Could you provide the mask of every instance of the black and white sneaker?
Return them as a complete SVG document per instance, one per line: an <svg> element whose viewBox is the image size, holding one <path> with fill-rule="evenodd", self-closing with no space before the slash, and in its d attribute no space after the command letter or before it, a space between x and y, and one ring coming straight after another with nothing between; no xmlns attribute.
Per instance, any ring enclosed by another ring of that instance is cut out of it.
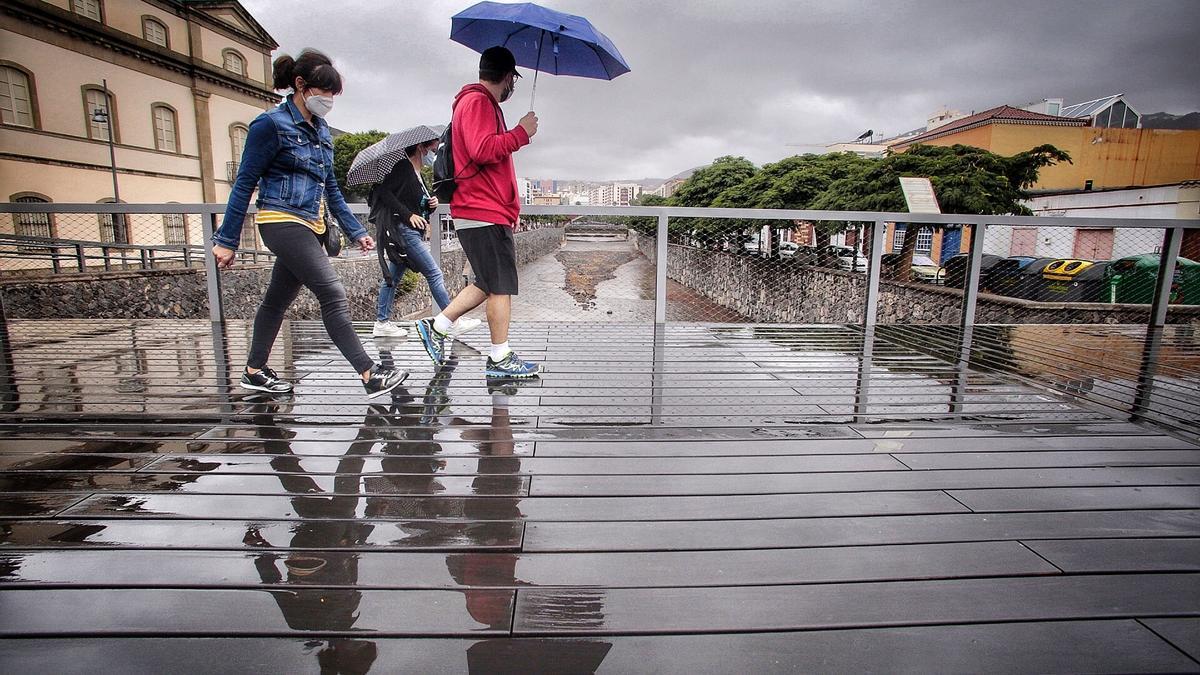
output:
<svg viewBox="0 0 1200 675"><path fill-rule="evenodd" d="M293 392L293 386L290 382L280 379L271 368L265 366L254 375L244 370L240 380L240 387L247 390L258 391L274 394L285 394Z"/></svg>
<svg viewBox="0 0 1200 675"><path fill-rule="evenodd" d="M404 382L409 375L407 371L394 369L386 366L377 365L372 368L370 378L363 385L369 399L375 398L390 392Z"/></svg>

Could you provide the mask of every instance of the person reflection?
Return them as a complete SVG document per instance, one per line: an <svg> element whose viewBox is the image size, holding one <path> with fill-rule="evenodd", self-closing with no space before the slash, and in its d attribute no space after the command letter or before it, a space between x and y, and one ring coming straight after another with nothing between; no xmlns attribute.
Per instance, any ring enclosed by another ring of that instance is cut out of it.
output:
<svg viewBox="0 0 1200 675"><path fill-rule="evenodd" d="M462 437L476 442L480 455L474 486L476 492L511 495L511 499L487 501L493 505L483 509L481 500L469 500L479 506L467 506L467 517L474 519L521 519L518 496L528 494L528 483L520 474L522 460L516 455L509 408L519 389L530 380L489 380L488 389L491 396L491 418L488 427L463 430ZM613 646L607 641L578 639L569 641L540 640L481 640L467 648L468 668L470 673L595 672ZM511 596L498 597L494 594L482 593L480 589L505 585L521 586L531 582L517 579L518 554L472 551L447 557L447 567L455 581L464 587L468 612L479 622L490 623L512 617ZM601 628L604 621L603 592L584 589L565 589L548 599L534 594L531 609L534 614L557 617L574 628Z"/></svg>
<svg viewBox="0 0 1200 675"><path fill-rule="evenodd" d="M273 455L270 464L284 489L289 494L292 510L300 520L290 526L291 540L282 546L270 542L258 526L248 526L243 543L260 551L254 555L254 564L263 583L286 589L270 591L290 629L309 632L337 632L355 630L362 593L357 589L359 557L355 550L365 546L375 525L356 518L360 480L372 443L361 438L351 443L345 455L338 461L332 494L328 494L305 469L289 443L296 433L279 425L276 418L280 404L277 400L252 405L253 418L267 452ZM346 638L326 639L316 656L322 673L368 673L377 657L375 642Z"/></svg>

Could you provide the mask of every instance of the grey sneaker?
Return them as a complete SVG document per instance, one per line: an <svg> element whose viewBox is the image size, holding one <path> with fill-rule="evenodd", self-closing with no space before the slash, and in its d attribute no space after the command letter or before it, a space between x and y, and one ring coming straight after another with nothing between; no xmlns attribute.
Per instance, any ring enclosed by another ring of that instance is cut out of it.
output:
<svg viewBox="0 0 1200 675"><path fill-rule="evenodd" d="M244 370L240 380L239 386L244 389L275 394L286 394L293 391L293 386L290 382L280 379L271 368L265 366L256 373L252 374Z"/></svg>
<svg viewBox="0 0 1200 675"><path fill-rule="evenodd" d="M362 384L367 393L368 398L375 398L390 392L404 382L408 375L407 371L394 369L386 366L377 365L372 368L370 378Z"/></svg>
<svg viewBox="0 0 1200 675"><path fill-rule="evenodd" d="M515 352L510 352L499 361L495 361L489 356L486 364L485 375L489 378L516 378L520 379L537 377L541 372L541 365L524 361L517 356Z"/></svg>
<svg viewBox="0 0 1200 675"><path fill-rule="evenodd" d="M426 351L435 365L441 365L445 362L446 354L446 347L445 343L447 335L439 332L435 329L431 318L423 318L416 323L416 330Z"/></svg>

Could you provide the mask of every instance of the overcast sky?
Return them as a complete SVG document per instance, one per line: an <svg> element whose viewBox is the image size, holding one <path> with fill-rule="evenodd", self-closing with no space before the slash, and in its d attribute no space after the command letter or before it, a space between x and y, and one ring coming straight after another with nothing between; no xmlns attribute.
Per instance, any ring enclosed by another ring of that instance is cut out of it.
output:
<svg viewBox="0 0 1200 675"><path fill-rule="evenodd" d="M924 120L943 105L966 112L1057 97L1073 103L1121 92L1140 113L1200 111L1200 40L1200 0L820 0L545 0L544 6L587 17L618 46L633 71L612 81L540 76L535 100L541 128L533 143L517 154L517 172L521 176L568 179L663 178L726 154L744 155L759 165L802 152L819 152L825 143L850 140L869 128L889 135L924 125ZM311 45L329 53L345 78L345 88L328 120L346 131L397 130L413 125L446 123L454 93L477 76L478 54L448 39L451 15L473 4L470 0L241 0L289 54ZM528 108L533 73L527 75L504 108L511 127Z"/></svg>

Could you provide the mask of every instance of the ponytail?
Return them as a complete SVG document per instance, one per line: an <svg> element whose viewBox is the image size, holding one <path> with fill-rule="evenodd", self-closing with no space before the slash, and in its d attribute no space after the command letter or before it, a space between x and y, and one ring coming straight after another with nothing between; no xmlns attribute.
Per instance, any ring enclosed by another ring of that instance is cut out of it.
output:
<svg viewBox="0 0 1200 675"><path fill-rule="evenodd" d="M321 52L313 49L304 49L296 59L284 53L273 62L273 88L278 90L294 89L296 77L302 78L307 86L327 91L336 95L342 92L342 78L328 57Z"/></svg>

